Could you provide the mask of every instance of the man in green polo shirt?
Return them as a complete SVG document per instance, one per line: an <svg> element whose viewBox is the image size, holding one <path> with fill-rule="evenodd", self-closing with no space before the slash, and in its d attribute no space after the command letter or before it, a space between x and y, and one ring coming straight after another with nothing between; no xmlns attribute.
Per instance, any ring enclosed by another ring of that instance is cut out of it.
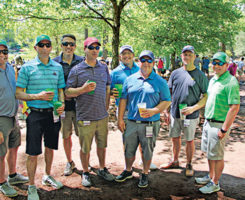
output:
<svg viewBox="0 0 245 200"><path fill-rule="evenodd" d="M206 103L205 112L205 116L206 120L203 128L201 150L207 153L208 162L209 166L209 174L203 177L195 179L198 184L207 184L199 189L202 193L206 194L210 194L216 192L220 190L219 182L224 166L224 149L225 143L229 135L231 126L239 110L240 106L239 85L236 78L227 71L228 67L228 56L223 52L217 52L213 57L213 70L215 74L213 78L210 81L208 89L208 98Z"/></svg>

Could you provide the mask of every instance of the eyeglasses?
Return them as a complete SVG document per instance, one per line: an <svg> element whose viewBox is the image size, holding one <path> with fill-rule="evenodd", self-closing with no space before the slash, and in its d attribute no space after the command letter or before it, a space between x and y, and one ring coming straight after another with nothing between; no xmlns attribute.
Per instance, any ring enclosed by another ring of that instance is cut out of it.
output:
<svg viewBox="0 0 245 200"><path fill-rule="evenodd" d="M90 50L95 50L93 49L99 50L100 48L100 46L88 46L87 48Z"/></svg>
<svg viewBox="0 0 245 200"><path fill-rule="evenodd" d="M142 63L146 62L151 63L154 61L151 59L147 59L141 58L140 61Z"/></svg>
<svg viewBox="0 0 245 200"><path fill-rule="evenodd" d="M69 44L71 47L75 46L75 43L71 42L62 42L62 45L67 47Z"/></svg>
<svg viewBox="0 0 245 200"><path fill-rule="evenodd" d="M219 64L217 65L222 66L226 63L213 61L212 64L214 65Z"/></svg>
<svg viewBox="0 0 245 200"><path fill-rule="evenodd" d="M38 43L37 46L41 48L43 48L45 45L48 49L49 48L52 46L51 43Z"/></svg>
<svg viewBox="0 0 245 200"><path fill-rule="evenodd" d="M5 50L0 50L0 55L2 52L5 56L6 55L8 54L8 50L4 49Z"/></svg>

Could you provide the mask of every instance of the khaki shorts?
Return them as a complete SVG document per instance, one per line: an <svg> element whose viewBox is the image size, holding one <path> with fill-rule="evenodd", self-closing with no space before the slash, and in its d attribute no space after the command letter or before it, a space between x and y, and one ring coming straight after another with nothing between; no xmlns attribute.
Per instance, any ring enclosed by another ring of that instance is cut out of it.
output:
<svg viewBox="0 0 245 200"><path fill-rule="evenodd" d="M224 124L220 123L212 122L207 122L209 121L205 120L203 128L202 136L201 149L203 151L207 153L207 158L210 160L223 160L224 158L224 149L226 141L228 139L230 132L230 128L227 132L225 136L221 141L218 136L218 132L222 126Z"/></svg>
<svg viewBox="0 0 245 200"><path fill-rule="evenodd" d="M190 141L194 140L196 129L199 123L199 118L194 119L190 119L190 123L186 128L184 125L184 120L182 120L178 118L173 118L171 115L171 119L169 135L172 138L180 137L181 133L182 130L186 139L186 141Z"/></svg>
<svg viewBox="0 0 245 200"><path fill-rule="evenodd" d="M64 117L61 121L61 130L63 137L63 139L65 139L72 135L72 124L73 124L75 132L75 133L78 137L78 131L76 117L76 112L74 111L65 111L65 119Z"/></svg>
<svg viewBox="0 0 245 200"><path fill-rule="evenodd" d="M78 127L79 139L81 147L83 153L89 153L91 149L91 145L94 137L95 135L95 139L98 148L106 148L107 146L108 126L108 117L105 118L97 121L90 121L90 124L88 125L82 121L78 121Z"/></svg>
<svg viewBox="0 0 245 200"><path fill-rule="evenodd" d="M21 142L20 129L16 122L15 118L13 117L0 117L0 130L3 134L4 138L4 142L1 144L0 145L0 156L5 156L7 152L8 148L15 148L19 146L20 146Z"/></svg>

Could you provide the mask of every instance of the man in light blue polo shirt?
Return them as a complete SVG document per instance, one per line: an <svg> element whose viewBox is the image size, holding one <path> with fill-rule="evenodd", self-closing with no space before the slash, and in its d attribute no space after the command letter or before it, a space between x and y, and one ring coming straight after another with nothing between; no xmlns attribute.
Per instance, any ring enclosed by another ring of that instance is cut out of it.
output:
<svg viewBox="0 0 245 200"><path fill-rule="evenodd" d="M167 82L153 71L154 61L154 54L148 50L144 50L139 57L141 63L140 71L127 78L123 86L122 94L119 105L118 127L121 132L123 132L123 140L125 148L125 158L126 168L120 175L116 177L116 182L122 182L132 177L132 166L135 159L135 155L138 145L141 144L143 155L143 172L139 181L138 187L143 188L148 187L148 175L156 140L156 138L160 129L160 113L164 110L168 108L171 103L171 99L170 92L168 88ZM128 119L127 126L125 126L124 115L127 105L128 107ZM139 112L138 107L140 103L144 103L145 107Z"/></svg>
<svg viewBox="0 0 245 200"><path fill-rule="evenodd" d="M46 173L43 177L42 184L46 185L50 185L58 189L64 186L62 183L56 180L50 175L53 158L53 150L58 148L58 141L60 125L60 122L55 123L53 113L53 102L60 100L62 102L62 106L57 109L57 113L60 114L64 111L64 96L63 89L65 86L64 75L63 70L61 65L49 58L49 55L52 49L52 44L48 35L41 35L36 38L34 49L37 51L37 57L33 60L23 65L19 73L17 83L16 94L16 98L26 101L28 106L32 110L26 120L27 125L26 146L26 153L28 154L27 163L27 169L30 181L30 184L28 190L28 200L38 200L39 198L35 184L35 175L37 164L37 158L42 152L42 138L44 135L45 155L46 168L45 171Z"/></svg>

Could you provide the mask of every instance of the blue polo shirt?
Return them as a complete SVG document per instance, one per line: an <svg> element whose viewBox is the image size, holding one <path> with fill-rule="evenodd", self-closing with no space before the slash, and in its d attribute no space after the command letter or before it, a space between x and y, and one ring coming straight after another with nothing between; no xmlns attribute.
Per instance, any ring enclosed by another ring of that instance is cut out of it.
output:
<svg viewBox="0 0 245 200"><path fill-rule="evenodd" d="M123 64L124 63L120 62L120 65L112 71L110 75L111 77L111 89L115 88L115 84L123 84L127 77L128 77L133 74L134 74L139 71L140 68L139 67L134 61L131 69ZM120 98L116 99L116 104L118 107Z"/></svg>
<svg viewBox="0 0 245 200"><path fill-rule="evenodd" d="M64 88L65 86L64 75L63 70L61 65L51 59L49 59L48 65L44 65L37 56L36 58L27 63L22 66L19 72L19 74L17 82L17 87L24 88L26 88L26 93L29 94L37 94L45 90L46 89L55 89L55 95L53 100L58 102L58 89ZM43 108L48 108L53 107L53 104L48 101L34 100L32 101L27 101L27 103L28 107Z"/></svg>
<svg viewBox="0 0 245 200"><path fill-rule="evenodd" d="M15 76L15 72L13 68L10 64L6 63L6 69L4 70L0 68L0 116L13 117L17 112L18 106L18 102L15 97L16 85Z"/></svg>
<svg viewBox="0 0 245 200"><path fill-rule="evenodd" d="M139 112L137 105L137 104L142 102L146 102L147 108L153 108L163 101L171 101L171 98L169 89L166 81L162 77L158 75L153 71L147 79L144 79L139 71L131 76L128 77L125 82L123 86L122 97L120 98L125 99L127 99L128 109L128 119L132 120L147 121L155 121L160 120L160 113L152 116L153 117L147 118L141 118Z"/></svg>
<svg viewBox="0 0 245 200"><path fill-rule="evenodd" d="M68 77L67 84L67 88L74 88L81 87L88 80L96 82L96 86L94 94L90 95L87 93L85 93L76 97L76 110L77 120L85 121L96 121L104 118L108 116L106 105L106 87L110 85L111 81L107 65L101 63L97 61L96 65L93 67L90 66L84 61L77 65L72 68Z"/></svg>

